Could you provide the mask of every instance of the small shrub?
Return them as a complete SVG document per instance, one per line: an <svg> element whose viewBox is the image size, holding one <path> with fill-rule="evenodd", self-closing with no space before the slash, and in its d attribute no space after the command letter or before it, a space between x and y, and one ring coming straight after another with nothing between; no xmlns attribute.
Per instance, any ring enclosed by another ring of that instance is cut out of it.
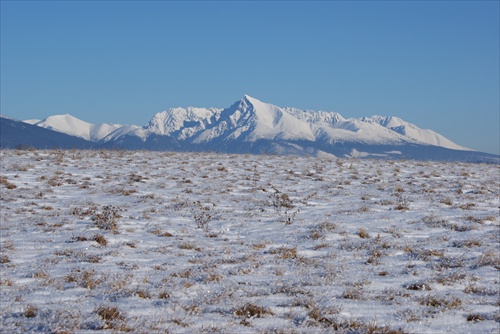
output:
<svg viewBox="0 0 500 334"><path fill-rule="evenodd" d="M370 208L367 206L363 206L357 211L362 212L364 212L365 213L370 211Z"/></svg>
<svg viewBox="0 0 500 334"><path fill-rule="evenodd" d="M5 176L0 176L0 184L5 186L9 190L17 188L17 186L9 182Z"/></svg>
<svg viewBox="0 0 500 334"><path fill-rule="evenodd" d="M406 199L398 193L397 196L397 203L394 209L400 211L405 211L409 210L409 207Z"/></svg>
<svg viewBox="0 0 500 334"><path fill-rule="evenodd" d="M0 279L0 285L5 286L13 286L14 284L14 282L12 280L8 279Z"/></svg>
<svg viewBox="0 0 500 334"><path fill-rule="evenodd" d="M164 231L163 231L159 229L155 229L151 231L151 233L156 235L160 237L171 237L174 235L168 232Z"/></svg>
<svg viewBox="0 0 500 334"><path fill-rule="evenodd" d="M437 262L437 267L442 268L448 269L453 268L463 268L465 264L465 260L463 256L464 255L457 257L442 257L440 262L438 264Z"/></svg>
<svg viewBox="0 0 500 334"><path fill-rule="evenodd" d="M417 283L413 283L405 286L406 289L409 290L422 291L420 290L428 291L432 290L429 284L427 283L419 282Z"/></svg>
<svg viewBox="0 0 500 334"><path fill-rule="evenodd" d="M366 262L369 264L376 265L380 264L380 261L379 261L382 256L384 256L384 253L377 249L373 249L371 250L370 251L370 255Z"/></svg>
<svg viewBox="0 0 500 334"><path fill-rule="evenodd" d="M313 247L314 250L318 250L323 248L327 248L331 246L327 243L322 243L320 244L319 244Z"/></svg>
<svg viewBox="0 0 500 334"><path fill-rule="evenodd" d="M206 279L207 282L221 282L221 281L223 278L224 277L213 272L211 272Z"/></svg>
<svg viewBox="0 0 500 334"><path fill-rule="evenodd" d="M123 316L117 306L101 306L97 308L96 312L102 320L115 320L123 318Z"/></svg>
<svg viewBox="0 0 500 334"><path fill-rule="evenodd" d="M201 248L187 242L185 242L180 245L179 246L180 249L189 250L194 250L200 252L201 252L202 249Z"/></svg>
<svg viewBox="0 0 500 334"><path fill-rule="evenodd" d="M407 309L401 312L405 319L405 321L410 322L421 321L423 316L422 312L418 312L415 310L409 309Z"/></svg>
<svg viewBox="0 0 500 334"><path fill-rule="evenodd" d="M461 205L460 204L460 209L465 210L470 210L477 205L474 204L476 203L465 203Z"/></svg>
<svg viewBox="0 0 500 334"><path fill-rule="evenodd" d="M271 254L278 254L280 259L296 259L297 257L297 247L289 248L283 247L281 247L276 249L272 249L268 252Z"/></svg>
<svg viewBox="0 0 500 334"><path fill-rule="evenodd" d="M484 318L481 314L475 313L473 314L469 314L467 317L467 321L472 322L476 322L483 321L484 319Z"/></svg>
<svg viewBox="0 0 500 334"><path fill-rule="evenodd" d="M104 236L100 235L102 234L98 234L96 235L95 235L93 239L100 245L102 246L106 246L107 245L107 241Z"/></svg>
<svg viewBox="0 0 500 334"><path fill-rule="evenodd" d="M482 243L480 240L474 239L471 239L467 240L455 241L452 243L453 247L457 247L462 248L462 247L467 248L478 247L482 245Z"/></svg>
<svg viewBox="0 0 500 334"><path fill-rule="evenodd" d="M37 307L33 305L27 305L23 312L23 316L27 318L33 318L37 316L38 312L39 311Z"/></svg>
<svg viewBox="0 0 500 334"><path fill-rule="evenodd" d="M195 213L193 217L195 221L197 228L203 229L206 233L208 230L209 223L212 219L212 215L210 213L210 208L208 207L202 207L200 203L198 202L197 201L198 207L197 212Z"/></svg>
<svg viewBox="0 0 500 334"><path fill-rule="evenodd" d="M42 269L39 269L33 273L33 277L36 278L44 278L48 277L48 275L46 271Z"/></svg>
<svg viewBox="0 0 500 334"><path fill-rule="evenodd" d="M478 262L478 266L486 266L490 265L497 269L498 270L500 270L500 255L497 250L495 250L489 249L482 254Z"/></svg>
<svg viewBox="0 0 500 334"><path fill-rule="evenodd" d="M294 207L290 198L287 194L282 193L274 187L275 192L270 195L270 200L271 198L272 205L278 213L280 212L282 208L287 208L289 209Z"/></svg>
<svg viewBox="0 0 500 334"><path fill-rule="evenodd" d="M266 314L273 315L271 311L259 306L252 304L248 303L243 306L236 309L234 312L237 316L242 316L248 318L255 318L253 317L259 318L264 315Z"/></svg>
<svg viewBox="0 0 500 334"><path fill-rule="evenodd" d="M192 273L190 269L189 269L185 271L180 273L176 273L172 274L172 277L189 278L192 276Z"/></svg>
<svg viewBox="0 0 500 334"><path fill-rule="evenodd" d="M398 203L394 208L396 210L401 211L405 211L409 210L409 207L406 205L402 203Z"/></svg>
<svg viewBox="0 0 500 334"><path fill-rule="evenodd" d="M170 294L169 293L165 291L161 291L158 295L158 298L161 299L165 299L170 298Z"/></svg>
<svg viewBox="0 0 500 334"><path fill-rule="evenodd" d="M148 291L144 290L137 290L134 294L140 298L145 299L150 299L151 297L150 293Z"/></svg>
<svg viewBox="0 0 500 334"><path fill-rule="evenodd" d="M487 289L483 287L479 287L474 284L469 284L465 287L464 292L467 294L485 294L487 293Z"/></svg>
<svg viewBox="0 0 500 334"><path fill-rule="evenodd" d="M320 309L314 306L308 314L309 317L313 319L317 322L321 324L329 326L333 324L333 321L330 319L324 316Z"/></svg>
<svg viewBox="0 0 500 334"><path fill-rule="evenodd" d="M111 230L116 232L118 228L117 223L118 219L122 217L120 214L121 210L114 206L104 206L101 213L96 213L93 217L92 215L92 220L98 228L105 230Z"/></svg>
<svg viewBox="0 0 500 334"><path fill-rule="evenodd" d="M124 324L125 317L116 306L99 306L95 311L98 315L105 323L105 329L117 329L122 330L126 328ZM124 330L127 331L129 330Z"/></svg>
<svg viewBox="0 0 500 334"><path fill-rule="evenodd" d="M0 264L10 263L11 262L7 255L0 255Z"/></svg>
<svg viewBox="0 0 500 334"><path fill-rule="evenodd" d="M195 285L193 284L195 283L187 281L183 283L183 287L187 289Z"/></svg>
<svg viewBox="0 0 500 334"><path fill-rule="evenodd" d="M444 251L440 250L430 249L432 250L425 250L419 253L418 256L419 259L425 261L429 261L431 257L443 257L444 255Z"/></svg>
<svg viewBox="0 0 500 334"><path fill-rule="evenodd" d="M318 230L322 231L326 231L330 232L336 229L337 227L338 226L334 223L328 222L323 222L317 226Z"/></svg>
<svg viewBox="0 0 500 334"><path fill-rule="evenodd" d="M342 293L341 297L345 299L348 299L357 300L361 299L362 294L360 289L356 288L350 288Z"/></svg>
<svg viewBox="0 0 500 334"><path fill-rule="evenodd" d="M360 228L358 232L359 233L357 233L360 238L368 238L370 237L368 233L364 228Z"/></svg>
<svg viewBox="0 0 500 334"><path fill-rule="evenodd" d="M452 272L452 273L439 276L436 280L437 283L445 285L450 284L454 284L463 280L467 277L467 275L460 271L456 271L458 272Z"/></svg>
<svg viewBox="0 0 500 334"><path fill-rule="evenodd" d="M449 227L453 230L457 232L465 232L470 231L476 229L476 227L471 225L465 225L453 224Z"/></svg>
<svg viewBox="0 0 500 334"><path fill-rule="evenodd" d="M443 199L439 202L442 203L446 205L451 206L453 204L451 199L448 197Z"/></svg>
<svg viewBox="0 0 500 334"><path fill-rule="evenodd" d="M429 295L424 297L420 299L420 305L428 306L432 307L449 309L456 308L460 307L462 304L462 300L457 297L452 298L448 299L436 296Z"/></svg>
<svg viewBox="0 0 500 334"><path fill-rule="evenodd" d="M178 318L173 318L175 319L171 319L171 322L178 326L183 327L189 327L189 324Z"/></svg>
<svg viewBox="0 0 500 334"><path fill-rule="evenodd" d="M68 275L67 279L68 281L73 280L78 281L79 285L87 289L94 289L101 283L100 279L94 276L95 272L92 270L89 270L81 272L79 276L75 273L73 274L71 278Z"/></svg>
<svg viewBox="0 0 500 334"><path fill-rule="evenodd" d="M396 193L400 193L404 192L404 189L399 185L397 186L396 186L394 190Z"/></svg>
<svg viewBox="0 0 500 334"><path fill-rule="evenodd" d="M141 175L138 175L133 172L129 175L129 178L130 182L141 182L143 178Z"/></svg>

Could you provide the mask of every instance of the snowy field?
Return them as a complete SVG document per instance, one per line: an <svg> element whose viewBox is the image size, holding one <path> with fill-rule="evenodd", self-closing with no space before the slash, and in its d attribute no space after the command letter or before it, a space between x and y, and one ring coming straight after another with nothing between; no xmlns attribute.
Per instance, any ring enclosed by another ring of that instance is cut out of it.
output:
<svg viewBox="0 0 500 334"><path fill-rule="evenodd" d="M37 151L5 150L1 152L1 175L0 332L5 333L43 332L48 333L98 332L176 333L498 333L500 329L500 263L499 244L500 170L499 165L430 162L339 159L187 153L100 151Z"/></svg>

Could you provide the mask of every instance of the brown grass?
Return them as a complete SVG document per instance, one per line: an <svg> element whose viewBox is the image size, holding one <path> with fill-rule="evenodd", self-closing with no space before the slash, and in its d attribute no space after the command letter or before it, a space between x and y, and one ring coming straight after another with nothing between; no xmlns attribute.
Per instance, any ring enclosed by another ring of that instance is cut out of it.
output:
<svg viewBox="0 0 500 334"><path fill-rule="evenodd" d="M296 259L297 257L297 247L289 248L285 247L281 247L276 249L272 249L268 252L271 254L276 254L278 255L280 259Z"/></svg>
<svg viewBox="0 0 500 334"><path fill-rule="evenodd" d="M368 233L365 228L360 228L357 233L360 238L370 238L369 234Z"/></svg>
<svg viewBox="0 0 500 334"><path fill-rule="evenodd" d="M36 317L39 311L39 309L35 306L30 304L26 306L23 312L23 316L27 318L32 318Z"/></svg>
<svg viewBox="0 0 500 334"><path fill-rule="evenodd" d="M259 318L264 315L266 314L273 315L271 311L259 306L252 304L248 303L241 307L237 308L234 312L237 316L242 316L248 318L255 318L253 317Z"/></svg>
<svg viewBox="0 0 500 334"><path fill-rule="evenodd" d="M107 241L105 237L103 235L99 234L98 234L94 236L93 239L95 241L100 245L102 246L106 246L107 245Z"/></svg>

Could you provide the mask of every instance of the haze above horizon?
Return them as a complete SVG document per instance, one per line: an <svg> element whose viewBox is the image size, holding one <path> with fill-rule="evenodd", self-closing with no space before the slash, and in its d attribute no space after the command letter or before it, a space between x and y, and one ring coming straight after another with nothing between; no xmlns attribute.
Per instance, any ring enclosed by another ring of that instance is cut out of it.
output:
<svg viewBox="0 0 500 334"><path fill-rule="evenodd" d="M246 94L277 106L338 112L347 118L377 115L399 117L422 128L432 129L458 144L494 154L500 154L500 30L498 1L450 2L256 2L123 2L119 1L91 2L58 1L20 2L1 0L0 98L2 114L19 119L41 119L51 115L68 113L85 121L144 125L158 112L174 107L227 107Z"/></svg>

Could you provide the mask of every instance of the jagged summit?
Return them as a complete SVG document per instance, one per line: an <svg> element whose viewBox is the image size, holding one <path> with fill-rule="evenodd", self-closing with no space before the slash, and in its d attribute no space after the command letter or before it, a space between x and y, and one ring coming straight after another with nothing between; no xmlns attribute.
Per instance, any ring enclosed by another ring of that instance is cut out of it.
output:
<svg viewBox="0 0 500 334"><path fill-rule="evenodd" d="M173 136L177 134L181 139L185 139L191 136L195 132L205 129L211 122L213 117L215 117L220 113L221 109L213 108L208 109L204 108L189 107L185 108L177 107L156 114L148 124L143 128L145 129L159 135Z"/></svg>
<svg viewBox="0 0 500 334"><path fill-rule="evenodd" d="M242 99L242 101L244 101L249 104L254 105L265 104L265 103L258 99L251 96L247 94L246 93Z"/></svg>
<svg viewBox="0 0 500 334"><path fill-rule="evenodd" d="M249 100L254 99L254 98L247 94L244 94L243 98L241 99L244 100Z"/></svg>

